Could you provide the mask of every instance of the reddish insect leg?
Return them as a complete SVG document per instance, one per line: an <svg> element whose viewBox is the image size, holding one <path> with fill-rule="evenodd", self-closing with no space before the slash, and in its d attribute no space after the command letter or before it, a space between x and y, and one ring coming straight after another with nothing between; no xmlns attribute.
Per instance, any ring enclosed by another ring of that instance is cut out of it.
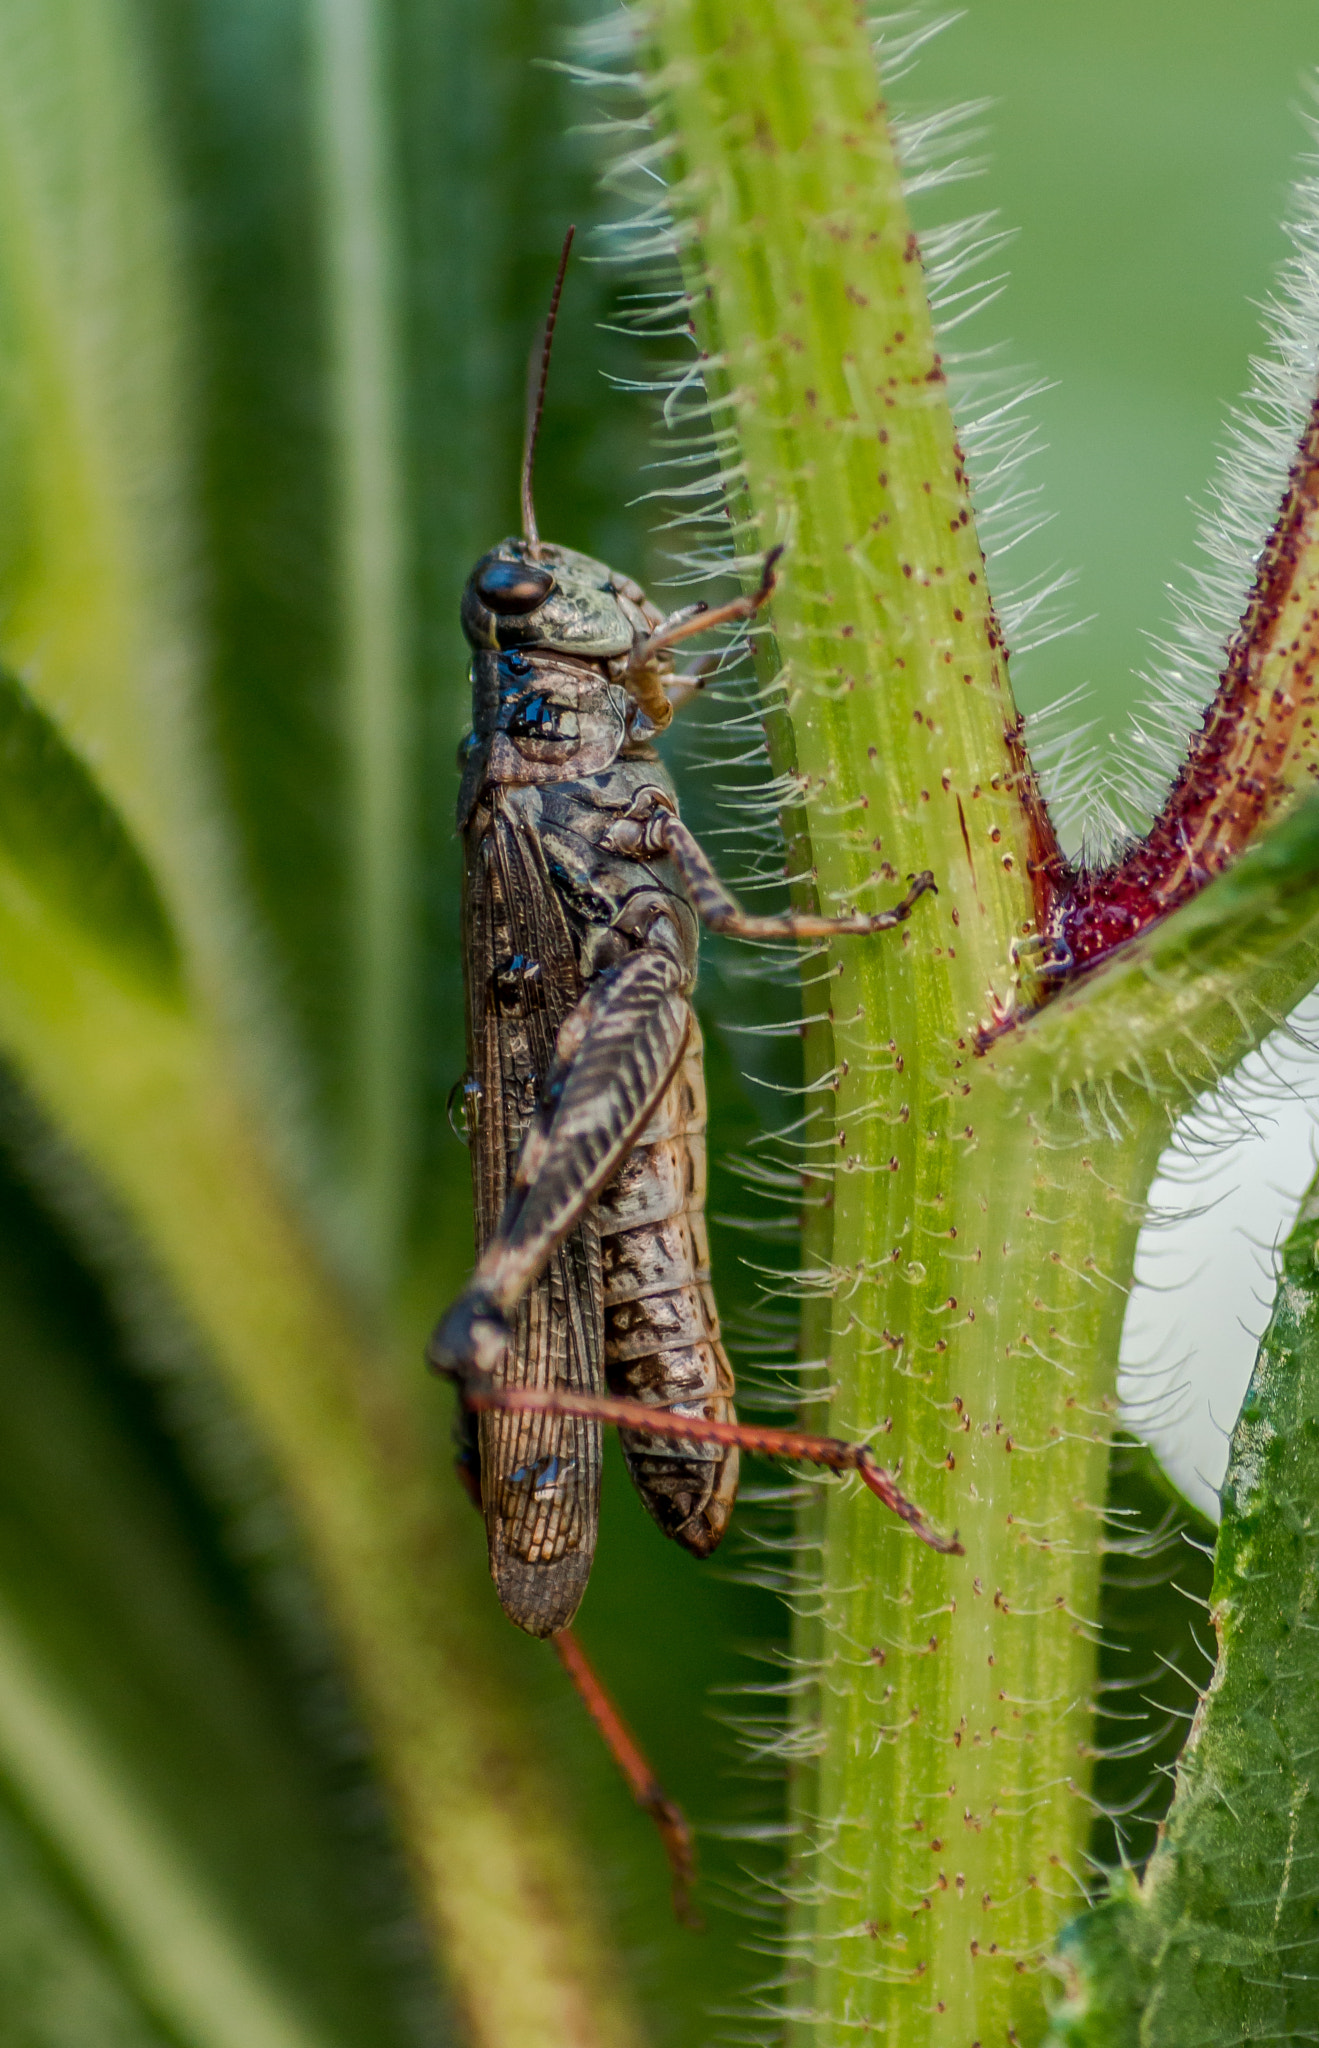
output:
<svg viewBox="0 0 1319 2048"><path fill-rule="evenodd" d="M650 664L658 653L689 638L700 635L722 625L753 617L768 601L775 587L775 566L783 552L782 545L769 550L763 561L761 579L755 591L712 609L701 602L684 608L663 622L644 640L637 643L628 658L628 672L633 676Z"/></svg>
<svg viewBox="0 0 1319 2048"><path fill-rule="evenodd" d="M681 1924L698 1931L702 1924L692 1898L697 1869L693 1833L681 1807L668 1798L657 1775L585 1654L572 1628L563 1628L550 1638L562 1665L636 1801L655 1823L670 1868L673 1911ZM482 1510L479 1451L475 1440L474 1411L463 1407L459 1412L457 1473L479 1514Z"/></svg>
<svg viewBox="0 0 1319 2048"><path fill-rule="evenodd" d="M867 1445L785 1429L678 1414L634 1400L548 1388L500 1385L482 1375L471 1374L461 1383L462 1399L470 1410L495 1409L589 1418L670 1441L706 1442L733 1445L762 1456L813 1463L837 1472L857 1471L866 1486L931 1548L946 1554L965 1554L956 1536L946 1537L933 1528L923 1510L900 1491L892 1475L877 1461Z"/></svg>
<svg viewBox="0 0 1319 2048"><path fill-rule="evenodd" d="M702 1924L691 1899L695 1876L695 1849L691 1828L681 1808L667 1797L653 1769L585 1655L574 1631L566 1627L551 1638L563 1667L627 1783L636 1803L654 1819L669 1863L674 1914L682 1925L697 1930Z"/></svg>

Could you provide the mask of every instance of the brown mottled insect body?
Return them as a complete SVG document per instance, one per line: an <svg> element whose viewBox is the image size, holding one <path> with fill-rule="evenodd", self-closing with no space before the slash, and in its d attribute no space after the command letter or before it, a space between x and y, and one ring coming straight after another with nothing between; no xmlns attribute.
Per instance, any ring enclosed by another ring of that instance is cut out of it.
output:
<svg viewBox="0 0 1319 2048"><path fill-rule="evenodd" d="M728 617L748 617L769 595L771 564L756 595L707 614L694 607L665 622L633 583L575 551L512 538L479 562L464 594L463 621L473 645L473 731L466 747L458 816L466 838L467 1034L476 1108L473 1153L479 1253L474 1279L435 1333L433 1362L484 1392L476 1446L493 1575L509 1618L538 1636L566 1628L586 1586L595 1540L601 1443L593 1398L643 1404L656 1429L637 1428L638 1409L620 1417L628 1469L659 1526L699 1556L715 1548L727 1523L738 1483L732 1379L712 1292L704 1217L706 1111L700 1036L690 1001L696 977L698 920L749 936L784 938L881 931L902 921L931 880L924 875L892 912L750 918L736 907L677 814L676 796L652 741L696 680L673 675L671 645ZM573 1414L517 1406L535 1393L579 1403Z"/></svg>
<svg viewBox="0 0 1319 2048"><path fill-rule="evenodd" d="M945 1547L864 1445L738 1424L711 1282L704 1216L706 1104L699 1031L692 1008L699 923L752 938L786 939L874 933L900 924L934 880L922 874L893 911L751 917L741 911L678 816L675 793L652 742L703 678L674 675L672 649L684 639L759 612L773 589L774 549L754 593L712 610L696 603L664 619L636 584L587 556L539 541L530 481L552 336L573 231L568 231L532 389L522 481L524 536L505 541L479 561L463 591L462 624L472 649L473 730L465 745L457 821L464 835L469 1121L478 1235L477 1270L430 1340L431 1364L458 1381L465 1405L461 1469L485 1514L492 1572L506 1613L530 1634L558 1636L561 1657L601 1726L617 1718L565 1632L586 1587L596 1539L602 1423L618 1423L630 1475L663 1531L702 1557L720 1542L736 1495L739 1446L853 1471L928 1541ZM668 1803L645 1795L662 1822Z"/></svg>
<svg viewBox="0 0 1319 2048"><path fill-rule="evenodd" d="M469 1062L480 1092L472 1160L482 1261L475 1278L491 1309L511 1319L509 1342L494 1370L497 1381L621 1394L707 1418L731 1419L732 1374L720 1340L703 1218L705 1101L698 1032L689 1000L696 974L696 919L671 860L644 853L636 821L677 809L673 789L651 743L656 726L611 670L662 623L638 590L586 558L545 546L534 565L514 540L477 566L463 613L469 632L487 634L490 605L538 586L517 578L554 575L541 630L592 650L595 658L531 645L523 614L493 615L523 646L475 650L474 717L460 808L465 831ZM582 1596L594 1549L600 1455L598 1423L495 1411L480 1417L479 1461L493 1572L509 1615L539 1635L565 1627ZM660 1444L630 1431L623 1441L629 1467L646 1503L665 1531L703 1556L720 1540L736 1492L737 1450L708 1444ZM583 1105L574 1131L564 1122L562 1092L569 1070ZM559 1171L543 1174L551 1124L558 1139Z"/></svg>
<svg viewBox="0 0 1319 2048"><path fill-rule="evenodd" d="M723 1346L711 1279L705 1218L707 1113L700 1029L693 1011L683 1054L665 1094L623 1166L603 1191L598 1204L604 1284L607 1376L610 1392L681 1412L733 1420L733 1373ZM664 1445L637 1432L623 1431L621 1441L629 1472L649 1510L665 1533L702 1558L714 1550L726 1528L737 1490L738 1449L700 1441Z"/></svg>

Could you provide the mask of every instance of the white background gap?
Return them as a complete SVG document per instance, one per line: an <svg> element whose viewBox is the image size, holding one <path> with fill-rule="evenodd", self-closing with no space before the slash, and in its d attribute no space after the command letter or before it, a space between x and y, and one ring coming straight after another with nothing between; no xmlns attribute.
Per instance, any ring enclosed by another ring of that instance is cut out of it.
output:
<svg viewBox="0 0 1319 2048"><path fill-rule="evenodd" d="M1319 1155L1319 1052L1279 1034L1245 1064L1231 1091L1240 1108L1225 1117L1210 1107L1196 1111L1163 1158L1151 1196L1151 1216L1140 1236L1133 1293L1124 1325L1119 1389L1129 1425L1152 1443L1170 1475L1190 1500L1217 1518L1217 1490L1225 1473L1229 1435L1244 1396L1274 1291L1274 1250L1289 1231ZM1319 1036L1319 1004L1312 998L1293 1021L1307 1040Z"/></svg>

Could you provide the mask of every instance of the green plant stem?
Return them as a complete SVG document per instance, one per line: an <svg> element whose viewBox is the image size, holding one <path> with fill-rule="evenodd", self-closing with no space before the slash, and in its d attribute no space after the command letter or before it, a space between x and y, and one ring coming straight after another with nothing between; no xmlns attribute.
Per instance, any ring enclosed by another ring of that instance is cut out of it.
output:
<svg viewBox="0 0 1319 2048"><path fill-rule="evenodd" d="M802 1693L789 1747L799 1762L788 2007L803 2043L878 2033L904 2044L1036 2037L1044 2021L1035 1970L1076 1893L1085 1841L1098 1543L1117 1347L1139 1216L1163 1129L1132 1092L1130 1129L1084 1136L1075 1112L1000 1091L974 1055L974 1031L1010 993L1010 941L1032 929L1031 826L1014 743L1016 723L896 163L862 26L842 0L784 0L752 10L734 0L663 0L652 11L659 117L676 141L675 211L695 241L743 456L755 543L788 542L774 613L822 903L883 902L911 871L931 867L940 888L897 939L838 945L831 961L832 1070L834 1190L829 1232L814 1226L833 1388L832 1428L850 1433L881 1429L912 1493L964 1537L966 1559L938 1559L881 1520L853 1487L829 1487L807 1521L823 1547L802 1560L819 1591L803 1595L797 1647Z"/></svg>
<svg viewBox="0 0 1319 2048"><path fill-rule="evenodd" d="M105 1179L254 1423L295 1506L358 1687L446 1970L474 2040L487 2048L620 2048L636 2038L581 1871L537 1756L534 1728L517 1703L515 1648L485 1585L479 1525L449 1478L440 1433L446 1408L418 1369L419 1333L410 1333L400 1365L368 1338L310 1250L251 1134L251 1125L215 1046L182 1011L108 971L95 943L37 903L11 868L0 868L0 943L12 968L0 988L0 1037L47 1112Z"/></svg>
<svg viewBox="0 0 1319 2048"><path fill-rule="evenodd" d="M742 460L724 446L744 548L787 542L774 616L793 737L776 764L792 771L806 812L810 875L824 906L880 901L912 871L931 868L940 888L895 939L843 943L807 967L807 1102L826 1105L802 1159L808 1195L805 1354L829 1360L831 1430L882 1437L911 1494L964 1540L965 1558L938 1558L883 1520L854 1485L818 1486L800 1521L793 1760L795 1825L785 2007L802 2048L873 2033L908 2047L1040 2039L1045 2024L1040 1969L1084 1878L1103 1505L1120 1333L1144 1201L1171 1119L1284 1015L1314 978L1314 816L1298 814L1167 924L980 1057L980 1028L1002 1017L1014 992L1013 942L1033 931L1031 864L1050 844L1023 754L902 188L862 22L846 0L653 0L651 89L673 169L671 196L708 340L719 427L735 422ZM1298 557L1297 604L1311 603L1308 560Z"/></svg>

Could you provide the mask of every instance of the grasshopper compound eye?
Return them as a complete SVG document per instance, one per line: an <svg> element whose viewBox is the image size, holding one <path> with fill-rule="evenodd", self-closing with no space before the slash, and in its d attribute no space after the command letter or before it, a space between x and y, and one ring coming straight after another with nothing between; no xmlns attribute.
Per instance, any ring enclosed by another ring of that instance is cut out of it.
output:
<svg viewBox="0 0 1319 2048"><path fill-rule="evenodd" d="M554 586L554 576L548 568L534 562L498 560L487 564L476 577L474 585L476 595L491 613L506 615L525 615L538 608L548 597Z"/></svg>

